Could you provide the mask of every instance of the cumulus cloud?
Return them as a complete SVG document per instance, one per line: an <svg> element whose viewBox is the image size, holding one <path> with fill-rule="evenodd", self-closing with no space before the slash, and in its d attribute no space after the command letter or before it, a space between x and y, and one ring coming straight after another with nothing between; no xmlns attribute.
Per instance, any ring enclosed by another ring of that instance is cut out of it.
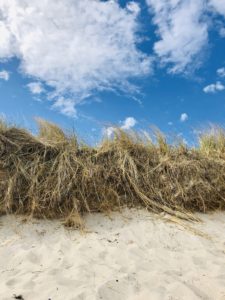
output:
<svg viewBox="0 0 225 300"><path fill-rule="evenodd" d="M215 93L221 91L223 91L225 88L225 86L219 81L218 80L215 84L211 84L206 86L206 87L203 88L203 91L206 93Z"/></svg>
<svg viewBox="0 0 225 300"><path fill-rule="evenodd" d="M3 71L0 71L0 79L7 81L9 80L10 76L9 72L5 70L1 70Z"/></svg>
<svg viewBox="0 0 225 300"><path fill-rule="evenodd" d="M186 122L188 119L189 118L187 113L182 113L180 117L180 121L182 122Z"/></svg>
<svg viewBox="0 0 225 300"><path fill-rule="evenodd" d="M225 69L223 66L221 69L220 67L217 71L217 74L221 77L225 77Z"/></svg>
<svg viewBox="0 0 225 300"><path fill-rule="evenodd" d="M196 63L202 49L207 44L208 38L208 26L206 22L202 21L202 17L205 9L205 0L200 0L145 0L149 6L150 13L153 14L153 22L157 27L157 33L159 40L154 45L154 50L162 64L169 64L169 71L172 73L181 73L186 71L190 66L194 67L193 61L197 67Z"/></svg>
<svg viewBox="0 0 225 300"><path fill-rule="evenodd" d="M32 82L28 84L27 85L27 86L31 93L37 95L43 93L45 90L41 82Z"/></svg>
<svg viewBox="0 0 225 300"><path fill-rule="evenodd" d="M54 0L47 0L43 1L37 0L12 0L8 1L0 0L0 60L5 60L16 56L21 62L20 70L25 74L43 82L54 90L51 94L51 98L58 98L69 94L71 99L66 105L72 106L71 101L75 104L92 95L95 91L112 90L118 89L125 90L129 89L129 79L134 77L148 74L151 69L151 59L137 48L137 44L139 40L138 32L139 28L137 17L140 9L138 4L133 1L128 3L126 7L122 8L117 1L83 0ZM56 107L65 109L64 101L58 100Z"/></svg>
<svg viewBox="0 0 225 300"><path fill-rule="evenodd" d="M123 122L123 126L122 124L121 129L128 130L134 127L137 123L136 119L132 117L127 117Z"/></svg>
<svg viewBox="0 0 225 300"><path fill-rule="evenodd" d="M124 130L129 130L134 127L137 123L137 120L135 118L131 117L127 117L122 123L123 124L119 127ZM116 127L110 126L107 127L103 129L103 134L105 134L108 138L112 137L116 129Z"/></svg>

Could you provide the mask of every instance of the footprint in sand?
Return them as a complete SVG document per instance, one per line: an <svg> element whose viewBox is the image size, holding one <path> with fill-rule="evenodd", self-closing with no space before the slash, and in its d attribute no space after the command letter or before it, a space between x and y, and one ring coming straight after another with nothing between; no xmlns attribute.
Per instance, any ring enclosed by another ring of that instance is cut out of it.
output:
<svg viewBox="0 0 225 300"><path fill-rule="evenodd" d="M131 294L133 296L138 293L138 286L136 280L133 278L126 278L118 279L120 278L117 279L108 281L101 286L99 287L97 295L96 300L110 300L114 299L115 300L119 300L130 299Z"/></svg>

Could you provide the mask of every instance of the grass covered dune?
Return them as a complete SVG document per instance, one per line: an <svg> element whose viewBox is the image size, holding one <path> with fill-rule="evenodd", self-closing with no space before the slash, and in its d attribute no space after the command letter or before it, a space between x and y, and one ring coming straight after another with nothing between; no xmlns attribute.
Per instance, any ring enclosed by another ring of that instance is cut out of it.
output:
<svg viewBox="0 0 225 300"><path fill-rule="evenodd" d="M39 132L36 137L24 129L10 126L2 121L0 125L0 214L17 214L40 218L61 218L67 226L76 226L82 223L82 214L89 212L108 212L119 209L125 206L132 207L145 207L150 211L157 213L164 212L183 219L195 219L193 212L206 212L220 210L225 209L225 134L222 129L217 129L208 134L202 135L199 140L199 146L195 148L189 148L183 144L169 145L162 134L157 134L157 142L153 143L150 139L133 132L127 133L117 128L112 139L106 139L97 147L90 147L79 143L74 135L67 135L57 126L43 120L38 120Z"/></svg>

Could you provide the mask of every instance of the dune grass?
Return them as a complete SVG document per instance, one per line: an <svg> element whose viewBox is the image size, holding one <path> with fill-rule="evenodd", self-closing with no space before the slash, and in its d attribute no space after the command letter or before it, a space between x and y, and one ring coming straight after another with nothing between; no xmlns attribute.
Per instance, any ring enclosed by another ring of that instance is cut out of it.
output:
<svg viewBox="0 0 225 300"><path fill-rule="evenodd" d="M225 209L225 132L218 127L199 137L199 145L195 148L189 148L183 143L172 145L168 144L165 138L161 133L157 133L157 142L152 142L150 138L134 132L126 132L116 128L112 139L105 138L98 147L90 147L79 143L74 135L66 134L57 126L43 120L38 119L39 133L36 137L26 130L11 126L3 122L0 123L0 214L17 214L39 218L58 218L63 220L67 226L74 226L82 222L82 214L96 212L110 212L125 207L144 207L150 211L157 213L164 212L179 218L191 220L195 219L193 212L207 212Z"/></svg>

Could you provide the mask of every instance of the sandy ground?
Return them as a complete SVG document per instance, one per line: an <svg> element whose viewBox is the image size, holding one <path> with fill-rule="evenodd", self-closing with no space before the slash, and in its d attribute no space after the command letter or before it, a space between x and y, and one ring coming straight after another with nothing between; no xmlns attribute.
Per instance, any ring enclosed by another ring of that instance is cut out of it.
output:
<svg viewBox="0 0 225 300"><path fill-rule="evenodd" d="M143 211L124 211L122 215L113 214L111 218L98 214L86 218L87 228L90 232L82 233L65 229L57 221L34 221L27 223L22 223L21 218L9 217L0 217L0 300L13 299L15 294L25 300L80 300L84 299L97 300L154 300L211 299L220 300L225 299L225 214L219 213L213 215L201 216L204 222L193 227L197 230L201 230L208 234L208 238L199 236L176 224L169 222Z"/></svg>

